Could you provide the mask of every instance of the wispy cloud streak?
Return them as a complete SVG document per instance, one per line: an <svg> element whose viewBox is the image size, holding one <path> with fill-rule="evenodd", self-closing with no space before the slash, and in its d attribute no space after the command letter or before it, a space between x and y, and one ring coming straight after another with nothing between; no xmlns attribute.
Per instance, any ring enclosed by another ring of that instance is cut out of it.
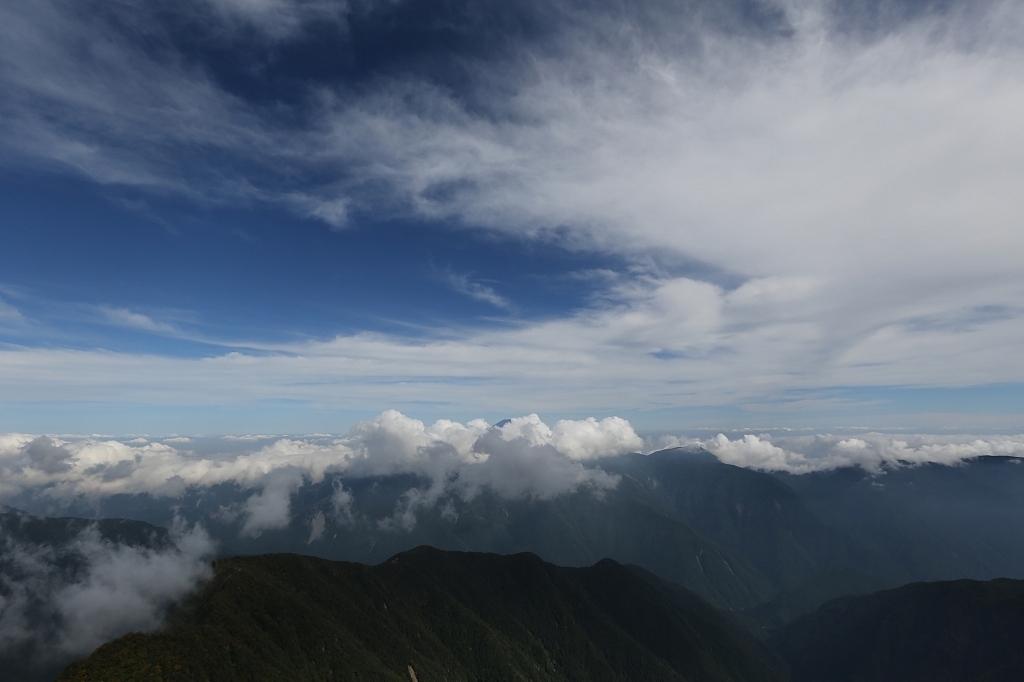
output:
<svg viewBox="0 0 1024 682"><path fill-rule="evenodd" d="M387 404L432 397L510 409L493 396L515 392L523 409L675 406L768 397L789 389L837 386L961 386L1024 381L1016 354L1024 341L1022 196L1024 140L1015 112L1024 110L1023 6L1016 0L971 5L953 3L919 12L900 2L878 16L815 1L766 6L746 25L726 1L699 17L640 2L632 12L552 7L550 37L518 43L502 57L459 57L462 90L424 72L385 69L365 74L359 89L344 79L301 82L272 106L205 70L142 5L125 5L127 15L88 17L57 1L5 5L0 14L1 125L8 164L61 168L109 186L133 185L206 203L276 202L341 229L362 215L411 217L640 257L654 249L679 254L735 274L745 284L734 290L689 278L642 279L567 317L498 332L445 330L443 340L360 334L266 350L270 355L225 354L196 359L30 348L3 351L0 374L11 400L51 400L66 393L81 400L234 403L246 396L340 402L337 386L355 387L353 402ZM266 46L294 39L318 21L344 38L353 12L374 11L330 3L269 1L183 3L177 13L206 18L225 42L256 26ZM485 283L455 278L456 289L505 310L509 301ZM171 333L161 326L112 308L110 314L137 327ZM464 388L466 378L491 383L486 392Z"/></svg>

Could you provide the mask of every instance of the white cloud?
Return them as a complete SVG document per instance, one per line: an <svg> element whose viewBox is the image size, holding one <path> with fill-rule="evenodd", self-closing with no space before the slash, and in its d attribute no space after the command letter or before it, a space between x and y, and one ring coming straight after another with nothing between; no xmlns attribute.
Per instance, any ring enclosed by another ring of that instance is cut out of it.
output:
<svg viewBox="0 0 1024 682"><path fill-rule="evenodd" d="M300 30L305 23L316 20L336 22L342 20L348 11L348 3L343 0L205 0L209 7L232 24L240 24L256 28L263 32L268 38L278 40L290 37Z"/></svg>
<svg viewBox="0 0 1024 682"><path fill-rule="evenodd" d="M241 530L243 534L256 536L264 530L285 528L291 521L290 503L292 494L301 487L304 481L302 472L291 467L274 470L265 476L262 483L262 490L248 498L243 509L245 519Z"/></svg>
<svg viewBox="0 0 1024 682"><path fill-rule="evenodd" d="M482 420L474 420L465 425L442 419L429 426L391 410L370 421L361 423L352 428L346 442L358 456L348 470L351 474L414 473L431 478L433 485L426 498L410 501L410 507L431 502L445 492L452 491L472 498L483 486L509 498L532 496L546 499L588 484L602 489L615 485L617 480L601 472L585 468L574 460L581 456L596 457L618 454L632 429L625 420L570 422L560 421L553 432L536 414L514 419L499 429L490 427Z"/></svg>
<svg viewBox="0 0 1024 682"><path fill-rule="evenodd" d="M213 543L201 528L174 527L172 546L157 549L115 544L102 540L93 527L83 531L64 548L27 544L7 535L2 538L4 566L0 576L5 593L0 602L0 650L12 650L27 643L33 644L35 654L44 665L85 655L101 644L131 631L152 631L161 626L166 608L209 577ZM68 572L67 555L77 556L83 568L73 575Z"/></svg>
<svg viewBox="0 0 1024 682"><path fill-rule="evenodd" d="M21 324L25 322L25 318L19 310L2 299L0 297L0 324L13 324L11 323Z"/></svg>
<svg viewBox="0 0 1024 682"><path fill-rule="evenodd" d="M811 469L802 456L797 453L788 452L754 435L746 435L732 442L723 433L714 438L705 445L718 459L725 463L757 469L790 471L796 473L803 473Z"/></svg>
<svg viewBox="0 0 1024 682"><path fill-rule="evenodd" d="M526 416L512 418L500 427L503 440L510 441L521 438L532 446L551 445L553 432L540 418L538 414L534 413Z"/></svg>
<svg viewBox="0 0 1024 682"><path fill-rule="evenodd" d="M344 228L349 222L349 208L350 200L345 197L326 199L301 193L293 193L288 196L290 203L306 216L319 219L325 222L335 229Z"/></svg>
<svg viewBox="0 0 1024 682"><path fill-rule="evenodd" d="M475 449L488 455L486 461L478 466L468 467L460 471L458 485L464 488L469 497L481 488L488 487L504 497L514 498L531 495L541 499L550 499L565 492L573 491L582 486L591 486L597 490L614 488L618 483L620 477L607 474L599 469L589 469L553 445L543 444L537 446L524 439L507 440L504 436L491 431L484 435L475 445ZM573 452L585 452L586 443L574 447Z"/></svg>
<svg viewBox="0 0 1024 682"><path fill-rule="evenodd" d="M44 436L34 438L16 433L0 439L0 499L38 488L38 494L59 502L81 497L95 499L117 494L149 493L159 497L174 497L190 486L204 487L232 481L246 488L261 487L273 473L272 489L265 498L254 500L250 511L258 519L274 519L274 502L281 497L277 484L286 485L287 477L279 472L295 469L314 481L322 480L326 469L344 462L346 450L335 451L309 444L283 440L256 451L239 455L205 458L160 442L136 446L112 440L84 439L65 441Z"/></svg>
<svg viewBox="0 0 1024 682"><path fill-rule="evenodd" d="M511 302L499 294L490 286L471 280L469 276L449 273L448 280L454 289L472 298L489 304L502 309L511 309Z"/></svg>
<svg viewBox="0 0 1024 682"><path fill-rule="evenodd" d="M338 407L436 400L503 411L673 407L769 398L791 389L839 386L961 386L1024 381L1024 366L1015 360L1024 341L1024 278L1021 274L1024 136L1015 113L1024 109L1023 3L1009 0L970 11L927 14L868 41L832 30L821 2L782 3L795 29L791 38L755 42L746 34L693 29L699 50L679 50L673 41L636 40L645 33L624 14L615 40L583 16L565 30L560 51L530 53L531 77L511 80L504 65L466 64L469 81L510 85L492 115L480 115L454 93L411 78L377 79L359 93L325 87L306 103L308 128L285 127L221 87L185 60L156 60L122 37L76 20L53 2L7 3L0 8L1 137L9 164L39 164L71 169L98 182L153 186L201 201L277 201L341 227L356 205L534 238L568 235L562 243L635 255L651 249L690 257L745 281L734 291L685 277L648 278L572 315L509 330L448 333L443 340L364 334L194 360L104 352L9 348L0 351L0 381L10 402L77 400L156 404L237 403L260 399L307 400ZM260 28L270 37L296 34L307 21L346 11L342 4L277 0L209 0L215 15ZM274 168L305 169L329 182L285 191L258 180ZM111 309L112 320L157 332L161 323L131 311ZM508 303L486 285L467 281L466 292L500 307ZM193 163L200 152L212 163Z"/></svg>
<svg viewBox="0 0 1024 682"><path fill-rule="evenodd" d="M172 325L156 321L144 314L132 311L126 308L116 308L101 306L97 308L104 320L110 324L123 327L133 328L156 333L175 334L180 332Z"/></svg>
<svg viewBox="0 0 1024 682"><path fill-rule="evenodd" d="M635 432L627 420L617 417L608 417L598 421L592 417L582 420L559 420L552 429L546 426L535 413L525 417L512 419L500 429L503 439L507 441L517 438L523 438L532 445L552 445L561 453L574 460L586 460L638 451L643 448L643 441Z"/></svg>
<svg viewBox="0 0 1024 682"><path fill-rule="evenodd" d="M533 497L546 499L587 486L602 490L617 485L617 478L597 469L585 468L578 460L600 458L642 448L642 442L627 421L616 417L577 421L561 420L551 430L535 414L515 420L499 430L478 419L465 424L443 419L429 425L391 409L370 420L359 422L343 438L279 439L256 450L233 455L200 456L164 443L133 444L89 438L69 440L19 434L0 435L0 502L30 492L36 497L64 505L79 499L96 500L113 495L147 493L157 497L174 498L189 488L203 488L229 482L253 491L242 505L225 510L221 520L242 519L241 534L255 536L266 530L285 528L292 520L291 497L305 482L320 483L330 474L335 490L332 499L334 521L347 524L353 520L352 497L341 478L414 473L430 482L428 489L408 492L400 527L415 521L415 510L451 493L470 499L486 488L509 498Z"/></svg>
<svg viewBox="0 0 1024 682"><path fill-rule="evenodd" d="M869 433L855 438L825 434L810 436L773 436L748 434L732 441L723 434L707 441L690 441L704 446L720 460L728 464L770 471L784 471L796 474L858 466L871 473L882 473L886 467L910 466L930 463L953 465L981 456L1003 456L1024 457L1024 435L979 437L970 435L946 436L917 434L895 436L886 434Z"/></svg>
<svg viewBox="0 0 1024 682"><path fill-rule="evenodd" d="M310 523L311 529L310 535L306 544L310 544L320 538L323 534L326 528L326 518L323 511L319 511Z"/></svg>
<svg viewBox="0 0 1024 682"><path fill-rule="evenodd" d="M339 479L334 480L334 492L331 499L334 520L343 525L353 523L354 517L352 506L354 501L351 493L346 489Z"/></svg>
<svg viewBox="0 0 1024 682"><path fill-rule="evenodd" d="M113 495L147 493L159 498L178 498L187 488L200 489L229 482L248 492L245 501L221 510L220 521L239 524L242 535L257 536L264 531L285 528L292 522L292 497L304 484L330 481L333 491L324 521L345 526L356 521L360 513L347 482L360 477L411 474L422 480L405 492L393 514L380 522L384 529L409 529L415 525L419 510L458 498L471 500L486 489L509 499L549 499L584 488L599 492L616 487L620 479L601 470L599 458L669 447L704 447L724 463L764 470L805 473L855 465L876 474L888 467L930 463L954 465L985 454L1024 457L1024 436L952 436L865 434L854 437L823 434L810 436L747 434L733 440L722 434L705 441L667 436L645 445L626 420L616 417L560 420L551 428L535 414L514 418L496 428L479 419L465 423L442 419L428 425L392 409L352 426L344 437L282 438L264 446L238 454L199 455L160 443L133 444L89 438L67 439L19 434L0 435L0 504L26 494L56 506L97 501ZM311 531L311 542L320 535Z"/></svg>
<svg viewBox="0 0 1024 682"><path fill-rule="evenodd" d="M0 348L0 382L6 387L0 401L20 403L70 400L166 405L244 405L259 400L309 401L342 409L363 409L366 404L412 405L422 401L445 401L491 412L509 412L526 406L545 411L612 411L616 405L637 409L726 404L774 398L784 391L839 386L956 386L1024 382L1024 364L1011 361L1024 341L1024 316L1015 303L998 316L978 315L976 323L963 323L973 293L944 291L942 304L905 303L886 320L873 317L898 294L856 304L849 317L808 293L815 287L789 283L784 291L761 282L730 292L705 282L677 278L647 282L565 318L525 324L511 329L451 332L444 338L413 339L366 333L292 344L256 344L253 353L234 352L202 358L168 357L117 352L21 348ZM1024 300L1023 286L991 289L991 300ZM950 314L957 324L921 323L923 316L940 321ZM830 290L820 295L838 297L840 309L846 293Z"/></svg>

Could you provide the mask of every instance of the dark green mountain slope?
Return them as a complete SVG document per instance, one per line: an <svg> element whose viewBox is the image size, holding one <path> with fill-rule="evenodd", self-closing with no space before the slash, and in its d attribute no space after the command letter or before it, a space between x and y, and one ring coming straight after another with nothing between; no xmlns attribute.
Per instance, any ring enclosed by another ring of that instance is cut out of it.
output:
<svg viewBox="0 0 1024 682"><path fill-rule="evenodd" d="M837 568L828 571L812 578L793 589L783 592L767 603L741 613L752 619L764 628L774 629L782 626L801 616L812 612L826 602L843 596L865 594L882 590L889 586L877 578L854 570Z"/></svg>
<svg viewBox="0 0 1024 682"><path fill-rule="evenodd" d="M700 449L672 449L645 456L635 454L602 459L589 464L621 477L617 488L598 492L586 487L551 499L507 499L487 489L467 501L454 491L430 498L431 481L413 475L334 477L302 486L290 498L291 523L285 528L243 533L246 503L255 491L228 484L186 491L181 499L167 500L144 496L117 496L103 500L102 515L131 517L169 525L175 513L189 523L201 523L217 541L222 555L292 552L332 559L376 563L394 554L425 544L449 550L503 553L532 552L560 566L588 566L605 557L642 566L693 591L717 606L738 611L752 608L812 580L827 580L839 568L877 577L885 587L916 581L961 578L1024 577L1024 466L1009 458L982 458L954 467L933 465L892 469L873 477L859 468L794 476L760 472L727 465ZM352 504L340 514L331 500L342 489ZM821 593L832 597L847 591L841 581ZM786 618L797 615L791 603Z"/></svg>
<svg viewBox="0 0 1024 682"><path fill-rule="evenodd" d="M656 588L665 598L686 610L704 614L709 618L718 620L737 637L744 642L774 669L788 679L788 668L784 662L766 641L766 631L758 623L742 613L719 610L690 591L662 578L639 566L629 564L626 568L643 580Z"/></svg>
<svg viewBox="0 0 1024 682"><path fill-rule="evenodd" d="M291 497L292 522L287 528L263 530L258 536L242 533L240 515L223 515L221 510L242 508L251 492L226 485L187 493L174 510L188 521L202 523L218 541L222 554L289 552L370 563L423 544L449 550L503 553L531 552L562 566L588 566L603 558L640 565L666 579L686 587L717 606L735 610L749 609L831 568L848 567L884 577L889 585L908 581L911 577L882 552L823 522L808 510L792 488L769 474L723 464L703 450L673 449L646 456L628 455L600 460L595 465L621 477L616 489L597 492L586 488L551 499L507 499L486 490L469 501L452 494L420 507L410 503L429 488L431 482L409 475L337 479L304 486ZM133 515L159 522L151 501L139 496L106 499L103 513ZM330 500L340 485L352 499L351 515L339 519ZM314 537L311 530L318 517L324 530Z"/></svg>
<svg viewBox="0 0 1024 682"><path fill-rule="evenodd" d="M800 495L791 486L768 474L721 463L713 455L702 450L674 449L654 453L648 456L628 455L601 463L605 468L628 477L620 487L625 494L631 482L642 486L649 497L660 497L666 513L688 524L699 533L735 555L741 555L779 590L792 589L809 579L833 568L850 568L883 578L889 585L909 581L910 574L882 550L834 525L827 524L806 506Z"/></svg>
<svg viewBox="0 0 1024 682"><path fill-rule="evenodd" d="M65 682L137 680L357 680L629 680L773 680L780 679L719 615L710 610L686 608L614 561L603 561L589 568L559 568L526 553L512 556L445 552L425 547L401 554L375 567L290 555L269 555L219 560L211 584L176 616L179 624L166 633L129 635L104 646L87 659L72 665L58 678Z"/></svg>
<svg viewBox="0 0 1024 682"><path fill-rule="evenodd" d="M628 455L600 460L593 464L621 477L617 489L598 492L586 488L551 499L506 499L486 490L468 502L453 493L424 506L411 503L428 491L431 482L409 475L333 479L304 486L291 497L292 523L284 529L266 529L256 537L241 532L243 506L252 492L228 484L190 492L174 504L174 511L191 523L203 523L225 554L293 552L333 559L372 563L422 544L453 550L503 553L532 552L558 565L587 566L605 557L642 566L693 591L720 607L737 610L750 608L830 568L847 566L886 577L893 584L910 579L882 555L823 522L806 509L794 490L773 476L720 463L704 450L672 449L648 456ZM116 496L103 501L105 515L144 518L152 522L170 523L170 508L160 511L162 502L143 496ZM332 497L341 486L352 499L351 514L341 518L334 511ZM313 538L310 530L318 517L325 531Z"/></svg>
<svg viewBox="0 0 1024 682"><path fill-rule="evenodd" d="M800 475L775 474L777 478L794 488L818 516L834 527L843 529L866 543L880 548L909 574L906 580L947 580L959 578L989 579L999 577L1024 578L1024 464L1016 457L981 457L953 466L930 464L887 469L875 476L856 468ZM861 566L851 566L882 577L886 576Z"/></svg>
<svg viewBox="0 0 1024 682"><path fill-rule="evenodd" d="M1024 681L1024 581L1000 579L987 582L965 580L931 583L917 583L874 594L840 598L791 623L778 634L773 643L791 668L793 682L974 682Z"/></svg>
<svg viewBox="0 0 1024 682"><path fill-rule="evenodd" d="M508 554L530 552L561 566L589 566L604 558L638 564L693 591L719 607L737 610L753 607L771 598L779 590L742 556L706 539L677 516L659 498L634 492L632 483L623 483L621 489L599 493L585 489L548 500L528 499L508 500L486 490L470 501L452 497L416 510L409 528L380 523L402 505L402 494L426 483L408 475L348 480L345 484L354 499L354 517L341 524L334 520L330 499L333 492L331 483L303 488L292 499L293 520L288 528L264 531L257 538L240 534L238 528L198 514L206 506L217 508L213 502L199 505L187 498L179 509L191 521L202 522L217 539L223 554L256 554L275 551L311 554L329 559L376 563L394 554L424 544L447 550ZM325 521L325 532L310 542L310 522L321 513Z"/></svg>
<svg viewBox="0 0 1024 682"><path fill-rule="evenodd" d="M168 530L144 522L121 518L95 520L70 517L60 517L52 518L35 516L9 506L0 505L0 538L17 543L52 548L62 548L79 537L82 532L88 529L95 529L99 539L117 544L158 548L166 546L170 543Z"/></svg>

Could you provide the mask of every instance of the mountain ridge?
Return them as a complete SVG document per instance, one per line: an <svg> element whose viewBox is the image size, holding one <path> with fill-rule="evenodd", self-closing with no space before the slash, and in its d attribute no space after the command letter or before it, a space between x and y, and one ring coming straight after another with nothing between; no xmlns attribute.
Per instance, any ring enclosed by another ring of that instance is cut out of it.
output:
<svg viewBox="0 0 1024 682"><path fill-rule="evenodd" d="M128 635L106 645L60 674L59 682L143 680L319 679L357 669L361 679L405 680L410 666L420 679L567 680L641 680L774 681L783 679L713 610L684 608L613 560L604 560L588 568L557 567L529 553L513 555L449 552L422 546L373 566L285 554L218 559L213 580L171 619L176 623L169 632Z"/></svg>

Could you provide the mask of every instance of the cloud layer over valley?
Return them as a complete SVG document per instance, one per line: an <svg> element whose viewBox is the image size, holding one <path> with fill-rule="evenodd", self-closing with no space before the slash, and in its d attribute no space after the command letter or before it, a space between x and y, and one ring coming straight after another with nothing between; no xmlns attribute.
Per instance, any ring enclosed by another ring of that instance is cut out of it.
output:
<svg viewBox="0 0 1024 682"><path fill-rule="evenodd" d="M345 436L275 437L257 435L248 447L246 438L206 439L203 453L189 448L195 444L183 438L118 440L9 434L0 438L0 502L26 505L37 513L58 514L69 509L89 509L107 499L143 496L177 508L190 493L200 505L203 490L221 490L227 484L234 492L207 508L207 522L235 524L242 536L258 536L262 531L286 528L293 520L292 499L305 485L329 485L331 523L345 524L366 511L356 508L352 487L358 480L405 477L394 502L378 520L382 529L412 529L419 511L447 504L452 498L469 502L485 491L507 500L526 499L547 500L582 489L599 493L617 487L620 477L605 472L601 464L606 458L673 447L703 448L725 463L762 470L800 474L855 466L877 476L890 468L931 463L954 465L981 456L1024 457L1024 436L947 436L879 434L837 435L748 434L731 438L721 434L709 439L669 437L644 441L623 418L562 420L549 427L535 414L507 420L494 427L479 419L465 424L443 419L429 425L391 409L372 419L355 424Z"/></svg>
<svg viewBox="0 0 1024 682"><path fill-rule="evenodd" d="M944 436L913 434L897 435L869 433L856 436L817 435L795 436L746 435L732 440L722 434L706 441L696 441L724 463L768 471L781 471L798 474L848 467L859 467L872 474L881 474L888 468L920 465L929 463L953 466L978 457L998 456L1024 458L1024 435L1010 436Z"/></svg>
<svg viewBox="0 0 1024 682"><path fill-rule="evenodd" d="M430 426L390 409L372 420L357 423L345 438L282 438L239 455L200 456L165 442L123 442L115 440L83 439L66 441L45 436L10 434L0 437L0 501L30 498L57 511L73 502L139 494L174 499L189 491L229 483L253 491L240 507L223 511L230 520L241 519L244 534L287 526L290 520L289 499L305 482L320 483L328 476L351 478L410 474L428 482L427 487L414 493L413 507L431 504L447 493L471 500L485 487L503 497L547 499L586 486L599 490L614 487L619 479L582 463L589 460L642 450L644 443L627 421L616 417L558 422L551 428L534 415L512 419L496 428L479 419L465 424L441 419ZM339 487L335 496L340 512L346 508L345 488Z"/></svg>

